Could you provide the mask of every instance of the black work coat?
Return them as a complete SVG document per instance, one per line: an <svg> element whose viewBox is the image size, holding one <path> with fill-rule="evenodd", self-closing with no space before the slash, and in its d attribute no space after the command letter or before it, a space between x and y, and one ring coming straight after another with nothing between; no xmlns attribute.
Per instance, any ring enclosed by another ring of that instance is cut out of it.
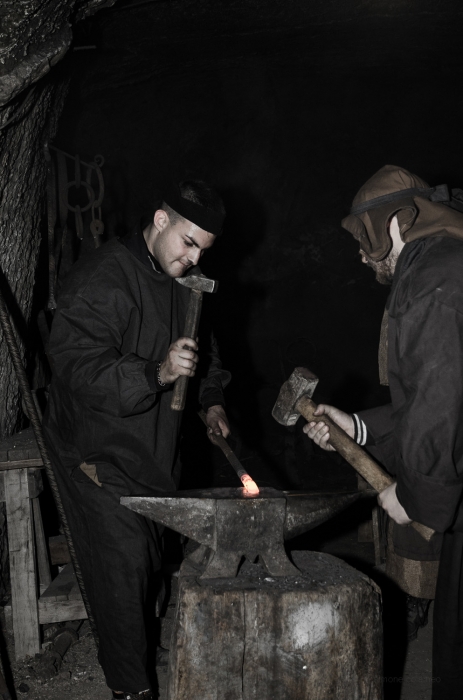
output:
<svg viewBox="0 0 463 700"><path fill-rule="evenodd" d="M463 242L453 238L438 236L418 239L405 245L399 257L388 303L389 322L388 335L388 369L391 401L388 405L358 413L367 425L369 437L386 467L397 479L397 496L410 518L441 532L453 527L463 530L459 515L463 481Z"/></svg>
<svg viewBox="0 0 463 700"><path fill-rule="evenodd" d="M79 481L89 479L79 468L80 463L95 464L99 481L117 495L138 495L175 489L177 479L175 470L181 413L170 409L171 390L158 390L148 382L146 370L165 357L170 344L182 335L190 291L167 275L152 268L144 241L139 239L138 250L145 245L147 256L135 255L118 240L112 240L73 267L65 288L60 297L51 332L50 349L53 371L49 402L44 422L45 435L55 463ZM211 347L207 375L201 383L201 400L209 405L222 402L222 385L229 379L221 367L216 348ZM191 273L199 273L196 267Z"/></svg>

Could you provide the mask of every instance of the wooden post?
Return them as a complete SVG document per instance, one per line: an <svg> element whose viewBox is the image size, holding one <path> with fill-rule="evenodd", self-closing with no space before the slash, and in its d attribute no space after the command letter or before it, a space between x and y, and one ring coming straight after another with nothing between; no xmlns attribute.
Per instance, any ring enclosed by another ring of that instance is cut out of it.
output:
<svg viewBox="0 0 463 700"><path fill-rule="evenodd" d="M377 586L364 575L332 556L314 552L293 552L294 561L301 571L300 576L271 577L259 567L245 562L236 578L201 580L192 564L183 565L179 581L179 593L170 651L166 700L216 700L223 697L227 700L334 700L382 700L382 632L380 594Z"/></svg>
<svg viewBox="0 0 463 700"><path fill-rule="evenodd" d="M37 599L37 586L30 482L28 469L17 469L3 472L7 516L12 598L13 629L14 633L16 660L22 659L27 656L31 656L40 651L40 636Z"/></svg>
<svg viewBox="0 0 463 700"><path fill-rule="evenodd" d="M40 469L43 465L33 432L30 428L5 439L0 444L0 502L6 501L12 599L12 611L16 658L21 659L40 651L39 624L87 618L87 615L72 567L67 568L52 582L45 538L38 497L44 488ZM38 602L38 586L36 572L36 563L39 572L41 598ZM69 552L64 561L69 561Z"/></svg>

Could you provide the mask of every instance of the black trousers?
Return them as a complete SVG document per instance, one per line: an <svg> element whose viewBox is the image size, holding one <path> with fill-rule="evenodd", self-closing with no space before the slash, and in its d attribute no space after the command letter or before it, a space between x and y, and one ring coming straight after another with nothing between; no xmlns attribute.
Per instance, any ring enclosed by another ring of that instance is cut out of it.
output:
<svg viewBox="0 0 463 700"><path fill-rule="evenodd" d="M432 700L462 700L463 696L463 532L457 532L444 534L434 607L433 632L433 667Z"/></svg>
<svg viewBox="0 0 463 700"><path fill-rule="evenodd" d="M154 677L155 645L149 643L155 622L154 615L156 594L161 578L155 574L161 569L161 556L160 535L155 523L120 505L119 496L96 484L77 469L76 480L55 466L54 470L73 539L91 609L95 620L99 638L98 659L103 669L108 686L114 690L135 693L152 687L150 676Z"/></svg>

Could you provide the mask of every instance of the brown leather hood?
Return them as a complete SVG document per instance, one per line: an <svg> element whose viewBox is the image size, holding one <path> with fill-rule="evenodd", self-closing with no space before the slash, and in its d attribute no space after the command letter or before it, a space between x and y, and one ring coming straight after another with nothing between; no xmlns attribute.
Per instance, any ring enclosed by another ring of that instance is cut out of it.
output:
<svg viewBox="0 0 463 700"><path fill-rule="evenodd" d="M392 241L388 233L388 226L392 216L397 215L401 236L405 242L428 236L448 236L463 239L463 214L437 201L430 201L429 197L445 200L445 195L435 194L426 182L403 168L387 164L371 177L359 190L353 201L351 214L342 220L341 225L357 239L363 252L374 261L382 260L387 256L392 246ZM384 202L380 199L376 202L370 201L403 191L403 199L399 196L392 201ZM361 211L363 206L367 207L375 204L366 211Z"/></svg>

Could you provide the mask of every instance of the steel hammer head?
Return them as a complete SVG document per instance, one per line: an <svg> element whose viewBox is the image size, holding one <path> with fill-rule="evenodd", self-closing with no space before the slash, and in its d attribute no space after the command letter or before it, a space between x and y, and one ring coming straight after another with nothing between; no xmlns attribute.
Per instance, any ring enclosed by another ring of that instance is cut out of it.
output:
<svg viewBox="0 0 463 700"><path fill-rule="evenodd" d="M208 278L201 274L199 275L190 275L183 277L175 278L175 281L184 286L198 291L205 292L213 293L217 291L218 285L218 281Z"/></svg>
<svg viewBox="0 0 463 700"><path fill-rule="evenodd" d="M272 411L272 415L276 421L285 426L293 426L297 421L300 414L295 407L297 402L304 394L311 398L318 382L318 377L305 368L300 367L295 369L290 377L282 386L278 398Z"/></svg>

